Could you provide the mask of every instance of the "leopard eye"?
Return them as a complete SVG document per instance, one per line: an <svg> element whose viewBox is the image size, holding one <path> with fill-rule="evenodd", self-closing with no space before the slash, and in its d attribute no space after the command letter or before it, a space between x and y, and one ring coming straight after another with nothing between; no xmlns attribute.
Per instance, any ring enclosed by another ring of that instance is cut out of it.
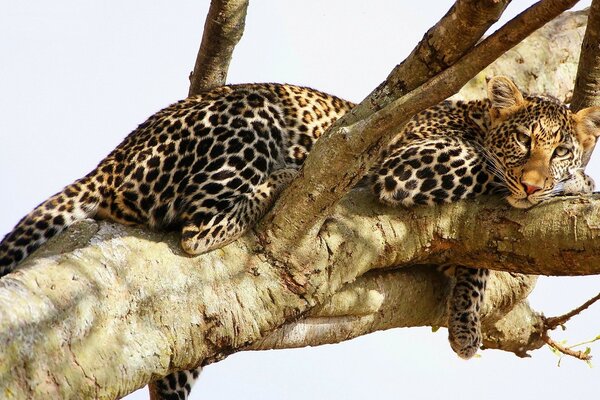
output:
<svg viewBox="0 0 600 400"><path fill-rule="evenodd" d="M571 152L570 148L563 146L559 146L555 148L554 152L553 157L557 157L562 158L567 156Z"/></svg>
<svg viewBox="0 0 600 400"><path fill-rule="evenodd" d="M529 147L531 142L531 137L523 132L517 131L516 135L517 141L521 144L526 147Z"/></svg>

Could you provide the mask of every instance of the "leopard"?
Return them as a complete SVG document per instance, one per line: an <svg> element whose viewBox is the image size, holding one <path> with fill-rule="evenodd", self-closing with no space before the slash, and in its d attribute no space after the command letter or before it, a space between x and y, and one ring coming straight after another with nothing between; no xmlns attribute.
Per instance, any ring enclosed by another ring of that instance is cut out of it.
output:
<svg viewBox="0 0 600 400"><path fill-rule="evenodd" d="M180 229L182 250L191 255L198 255L231 243L252 228L294 177L320 136L356 104L310 88L286 84L265 83L229 85L215 88L175 103L157 112L140 125L92 171L43 202L18 222L0 243L0 277L9 274L23 260L43 244L77 221L87 218L112 221L128 225L144 225L154 229ZM396 207L432 206L488 194L502 194L512 207L527 208L561 194L587 193L593 190L593 182L584 171L599 132L600 108L590 108L574 113L555 99L523 95L508 78L495 77L488 84L488 99L466 102L444 102L415 115L384 149L368 177L373 194L382 203ZM448 301L449 344L460 357L471 358L481 344L480 312L489 273L486 269L469 266L453 266L453 289ZM199 367L188 371L175 371L156 381L153 389L157 399L186 399L201 371Z"/></svg>
<svg viewBox="0 0 600 400"><path fill-rule="evenodd" d="M370 175L371 190L382 203L394 206L413 207L450 203L483 195L500 195L514 208L527 209L559 195L573 195L593 192L595 185L593 179L584 172L600 132L600 107L589 107L574 113L564 104L551 97L524 95L509 78L498 76L488 82L486 99L470 101L445 101L414 116L384 150ZM454 281L448 301L448 329L450 346L459 357L468 359L474 356L482 343L480 314L490 273L487 269L470 266L448 265L440 267L442 271L449 272Z"/></svg>
<svg viewBox="0 0 600 400"><path fill-rule="evenodd" d="M269 207L280 190L293 178L317 139L334 121L352 108L354 104L318 91L294 85L266 84L241 84L220 87L180 101L157 112L141 124L92 171L43 202L21 220L0 243L0 276L5 275L43 243L83 217L114 221L126 225L145 225L151 228L181 228L181 248L190 255L198 255L223 246L235 240L248 230Z"/></svg>

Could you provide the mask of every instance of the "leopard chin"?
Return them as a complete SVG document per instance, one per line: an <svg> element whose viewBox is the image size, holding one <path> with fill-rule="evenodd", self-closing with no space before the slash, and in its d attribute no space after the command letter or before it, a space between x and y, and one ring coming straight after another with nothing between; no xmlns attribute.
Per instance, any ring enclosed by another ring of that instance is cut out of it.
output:
<svg viewBox="0 0 600 400"><path fill-rule="evenodd" d="M527 197L523 198L519 198L514 195L510 195L506 197L507 202L512 206L512 207L522 209L527 209L539 204L539 201L533 201Z"/></svg>

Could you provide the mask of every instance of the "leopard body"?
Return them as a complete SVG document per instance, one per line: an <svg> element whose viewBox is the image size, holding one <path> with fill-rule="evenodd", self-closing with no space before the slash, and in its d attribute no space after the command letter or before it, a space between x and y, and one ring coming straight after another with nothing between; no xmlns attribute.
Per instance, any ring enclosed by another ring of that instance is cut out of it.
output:
<svg viewBox="0 0 600 400"><path fill-rule="evenodd" d="M65 188L41 204L19 222L0 244L0 276L4 275L41 244L77 220L87 217L111 220L128 225L145 225L155 228L180 226L182 230L182 248L190 254L199 254L224 245L236 239L268 208L277 192L292 178L318 137L339 117L352 107L351 103L317 91L291 85L251 84L221 87L200 95L187 98L156 113L138 127L88 175Z"/></svg>
<svg viewBox="0 0 600 400"><path fill-rule="evenodd" d="M353 107L352 103L315 90L291 85L267 84L248 84L221 87L184 100L159 111L138 127L88 175L63 189L25 216L0 244L0 276L8 274L22 260L47 240L78 220L89 217L110 220L130 225L145 225L155 228L178 227L182 231L181 245L188 254L199 254L222 246L234 240L251 228L270 206L281 189L293 178L317 139L331 125ZM495 78L490 83L488 100L469 102L446 102L417 114L383 152L379 162L370 174L373 191L382 202L396 206L430 205L455 201L489 193L503 194L514 207L526 208L558 194L592 191L593 184L583 171L595 142L600 111L591 108L575 114L554 100L523 96L507 78ZM453 294L449 301L449 335L452 348L462 357L471 357L480 346L479 312L488 276L487 270L457 265ZM187 399L198 370L176 372L158 381L155 388L163 399Z"/></svg>

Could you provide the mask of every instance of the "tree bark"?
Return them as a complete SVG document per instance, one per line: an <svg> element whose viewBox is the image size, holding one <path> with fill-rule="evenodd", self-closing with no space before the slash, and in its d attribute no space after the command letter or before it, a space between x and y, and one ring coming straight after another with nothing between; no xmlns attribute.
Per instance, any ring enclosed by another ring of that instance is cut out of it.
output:
<svg viewBox="0 0 600 400"><path fill-rule="evenodd" d="M216 361L239 350L296 347L336 342L381 329L399 326L443 326L448 285L445 278L430 268L415 265L447 262L467 264L516 272L568 275L600 273L600 247L598 243L600 199L596 196L554 201L526 212L510 209L498 200L486 199L433 208L391 209L375 203L368 192L357 189L344 198L294 258L276 258L264 249L269 236L250 234L224 248L192 259L179 249L178 235L152 232L100 222L88 221L78 224L49 243L13 273L0 281L0 398L115 398L126 394L167 373ZM484 309L485 347L508 350L521 355L542 345L543 318L528 306L526 297L533 285L534 278L495 272ZM545 242L543 251L535 244Z"/></svg>
<svg viewBox="0 0 600 400"><path fill-rule="evenodd" d="M587 25L585 36L582 45L582 50L579 62L574 94L572 101L571 108L577 111L584 108L592 106L600 106L600 1L593 0L589 12L589 22Z"/></svg>
<svg viewBox="0 0 600 400"><path fill-rule="evenodd" d="M454 98L466 100L480 99L487 96L486 81L493 76L504 75L510 77L521 90L527 93L550 95L564 102L570 102L573 95L573 89L580 56L581 44L585 33L588 10L582 10L563 14L547 24L524 41L510 50L466 84Z"/></svg>
<svg viewBox="0 0 600 400"><path fill-rule="evenodd" d="M336 343L376 331L399 327L431 326L436 328L446 325L446 303L450 288L447 278L432 267L419 266L389 271L385 270L367 273L335 294L322 305L316 307L305 317L295 322L287 323L254 343L247 349L256 350L294 348ZM521 357L527 356L527 352L545 345L541 339L544 323L542 315L532 310L527 303L526 297L534 287L536 277L492 271L482 312L483 347L510 351Z"/></svg>
<svg viewBox="0 0 600 400"><path fill-rule="evenodd" d="M205 24L204 31L193 72L190 76L190 83L189 96L196 95L203 91L225 84L228 70L234 48L243 35L248 4L248 0L212 0Z"/></svg>
<svg viewBox="0 0 600 400"><path fill-rule="evenodd" d="M270 252L280 259L287 259L290 248L297 249L318 230L318 222L330 213L331 208L365 175L379 155L381 150L401 129L404 124L416 113L447 98L455 93L475 75L505 52L523 40L531 33L575 4L576 0L542 0L523 12L482 42L453 65L422 85L377 111L349 126L341 126L343 118L335 123L313 147L298 176L283 192L273 208L264 219L260 227ZM451 41L459 41L463 39L459 36L447 39Z"/></svg>
<svg viewBox="0 0 600 400"><path fill-rule="evenodd" d="M527 212L510 209L493 199L459 203L442 207L407 210L388 209L373 202L372 196L361 190L352 192L337 207L312 244L313 251L301 274L263 252L256 235L248 235L224 248L192 259L181 252L176 234L155 233L92 220L77 225L47 245L17 271L0 281L0 393L18 398L117 398L169 372L217 361L231 353L242 350L264 337L254 348L295 347L302 343L288 333L315 320L308 319L269 335L285 323L295 321L303 315L326 319L331 328L305 337L312 344L327 343L394 326L443 325L444 302L448 289L444 279L425 268L395 271L389 269L398 266L445 262L464 264L473 259L480 266L535 273L568 275L600 273L600 245L597 239L600 222L600 199L594 196L553 202ZM486 346L520 353L540 346L538 325L530 323L542 317L530 309L524 299L531 287L530 277L504 275L492 288L487 305ZM357 281L333 298L346 283ZM317 304L325 305L307 314ZM364 303L356 292L368 298ZM536 245L541 241L546 244L543 249Z"/></svg>

